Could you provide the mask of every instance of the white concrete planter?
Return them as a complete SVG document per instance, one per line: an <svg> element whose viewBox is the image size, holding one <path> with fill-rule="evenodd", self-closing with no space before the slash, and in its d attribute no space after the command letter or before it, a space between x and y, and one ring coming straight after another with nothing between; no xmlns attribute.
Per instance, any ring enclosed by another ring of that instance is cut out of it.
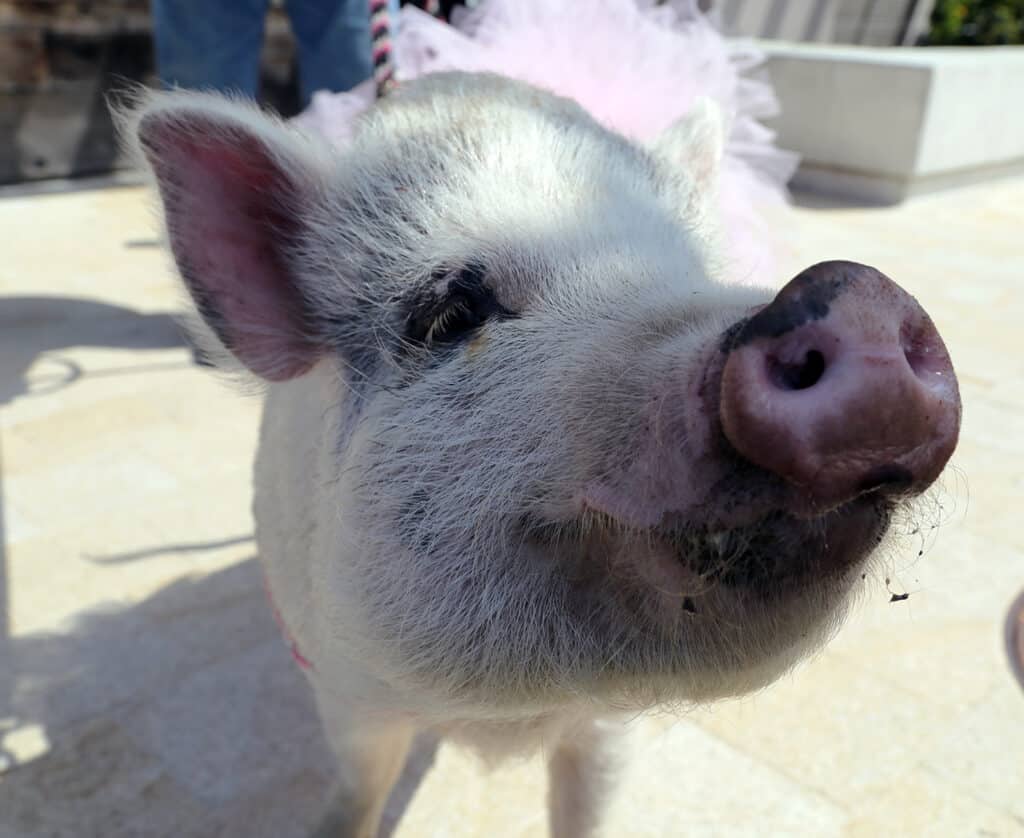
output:
<svg viewBox="0 0 1024 838"><path fill-rule="evenodd" d="M778 145L801 153L803 162L792 186L877 202L893 203L923 192L1009 173L1024 172L1024 47L912 48L874 48L761 41L757 43L769 56L767 67L782 106L782 114L772 125L779 133Z"/></svg>

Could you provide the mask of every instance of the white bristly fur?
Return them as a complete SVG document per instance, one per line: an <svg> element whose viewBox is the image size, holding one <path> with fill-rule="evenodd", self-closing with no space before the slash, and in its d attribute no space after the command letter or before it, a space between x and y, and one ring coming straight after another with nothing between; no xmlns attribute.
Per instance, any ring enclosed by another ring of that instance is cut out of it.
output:
<svg viewBox="0 0 1024 838"><path fill-rule="evenodd" d="M474 745L491 757L544 745L551 751L552 821L558 835L584 835L592 826L603 786L602 719L664 703L694 703L747 692L770 682L829 634L841 615L854 574L807 586L796 595L763 596L708 581L688 592L647 587L637 556L656 567L663 551L644 528L618 524L579 504L587 485L600 484L618 497L645 480L684 500L699 489L700 440L682 437L670 452L656 428L684 427L680 412L718 335L772 292L727 286L714 247L714 171L722 147L720 116L708 105L649 150L602 129L573 103L494 77L451 74L413 83L364 117L349 148L338 153L248 105L198 93L153 94L122 117L129 138L161 126L186 133L201 123L213 142L252 137L291 190L272 199L297 219L298 231L280 245L304 313L300 346L312 346L310 358L273 357L275 329L262 321L233 323L237 342L255 341L249 363L276 376L309 360L307 373L268 384L255 479L257 539L273 599L312 670L310 680L343 769L333 823L347 835L370 835L414 733L428 728ZM407 299L469 263L482 267L499 303L520 317L486 325L469 345L437 355L405 338ZM692 159L692 172L676 172L663 151ZM157 182L166 204L180 181L165 176ZM699 614L678 608L684 593L699 595ZM599 544L597 567L589 565L583 543ZM169 235L180 221L168 210ZM542 538L536 522L552 522Z"/></svg>

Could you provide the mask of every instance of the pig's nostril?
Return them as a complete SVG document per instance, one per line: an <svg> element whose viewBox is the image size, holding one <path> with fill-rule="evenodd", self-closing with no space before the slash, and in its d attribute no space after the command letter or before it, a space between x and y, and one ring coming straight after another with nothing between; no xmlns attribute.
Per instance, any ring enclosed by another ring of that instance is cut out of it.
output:
<svg viewBox="0 0 1024 838"><path fill-rule="evenodd" d="M889 464L877 467L863 477L858 486L858 490L863 493L878 491L885 493L893 493L907 488L913 484L913 474L905 467L895 464Z"/></svg>
<svg viewBox="0 0 1024 838"><path fill-rule="evenodd" d="M930 324L913 326L904 323L901 335L901 341L905 358L916 377L924 379L932 374L949 371L949 362L937 333Z"/></svg>
<svg viewBox="0 0 1024 838"><path fill-rule="evenodd" d="M904 348L904 354L907 362L916 376L922 378L943 370L944 366L942 357L935 347L923 342L919 342Z"/></svg>
<svg viewBox="0 0 1024 838"><path fill-rule="evenodd" d="M824 356L819 350L808 350L802 361L794 363L787 363L769 355L768 362L769 374L771 379L779 389L790 390L800 390L807 389L815 385L821 378L824 373L826 365Z"/></svg>
<svg viewBox="0 0 1024 838"><path fill-rule="evenodd" d="M905 359L915 374L919 376L925 371L927 356L927 349L921 346L919 341L916 340L904 341L903 350Z"/></svg>

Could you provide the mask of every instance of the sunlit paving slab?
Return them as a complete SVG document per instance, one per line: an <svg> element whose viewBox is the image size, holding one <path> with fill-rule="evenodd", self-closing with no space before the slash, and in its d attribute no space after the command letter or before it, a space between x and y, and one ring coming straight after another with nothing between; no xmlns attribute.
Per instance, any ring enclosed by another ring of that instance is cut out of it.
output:
<svg viewBox="0 0 1024 838"><path fill-rule="evenodd" d="M330 786L332 767L308 693L266 606L252 540L250 466L260 403L196 364L174 321L181 305L145 194L136 187L0 199L0 576L0 837L161 835L286 837L306 835ZM939 487L901 526L902 541L869 570L866 591L830 647L775 685L749 698L637 720L621 747L629 755L602 834L613 836L1024 835L1024 694L1010 656L1024 654L1023 627L1009 611L1024 585L1024 535L1019 512L1024 484L1024 237L1021 230L1024 179L1010 179L928 196L896 208L866 208L807 198L773 219L784 245L780 281L821 258L844 258L876 265L921 300L942 332L959 372L964 406L962 443ZM539 758L514 761L489 772L466 752L424 740L390 803L384 826L396 836L545 836L545 767Z"/></svg>

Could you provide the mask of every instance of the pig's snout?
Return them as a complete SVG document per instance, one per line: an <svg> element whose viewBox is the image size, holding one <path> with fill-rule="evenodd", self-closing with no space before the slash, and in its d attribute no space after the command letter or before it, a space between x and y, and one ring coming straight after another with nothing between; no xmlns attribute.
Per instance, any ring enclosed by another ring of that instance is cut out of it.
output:
<svg viewBox="0 0 1024 838"><path fill-rule="evenodd" d="M784 479L813 510L827 509L870 491L913 494L922 491L938 477L956 446L961 410L957 381L947 350L925 310L908 294L877 270L851 262L827 262L810 267L788 283L770 304L742 325L730 340L722 378L720 413L725 437L742 457Z"/></svg>

